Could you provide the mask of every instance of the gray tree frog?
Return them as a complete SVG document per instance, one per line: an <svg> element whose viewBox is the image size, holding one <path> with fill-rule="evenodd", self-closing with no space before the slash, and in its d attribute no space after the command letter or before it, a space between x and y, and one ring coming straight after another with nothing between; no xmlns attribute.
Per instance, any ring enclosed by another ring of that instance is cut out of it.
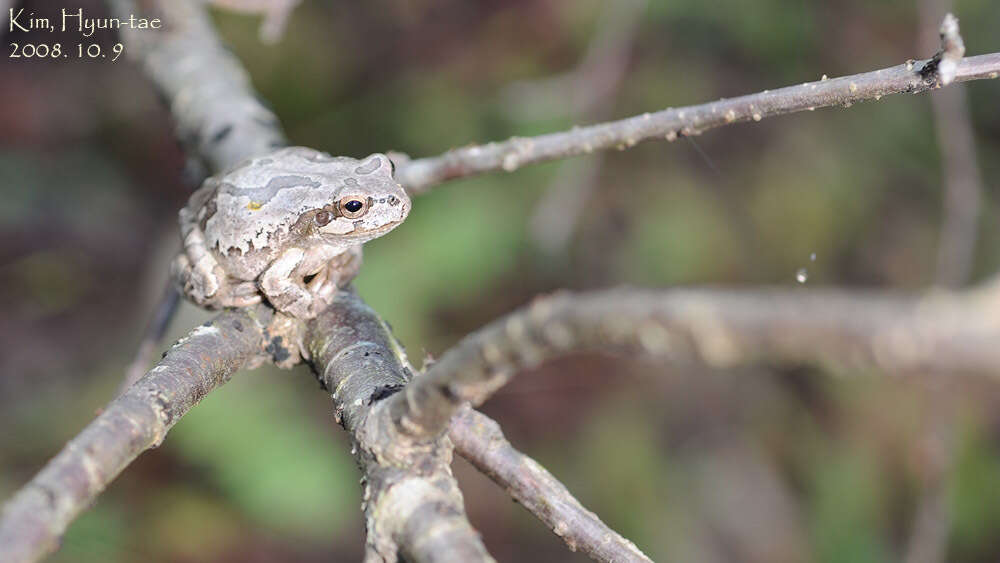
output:
<svg viewBox="0 0 1000 563"><path fill-rule="evenodd" d="M189 299L206 308L237 307L255 304L266 298L277 310L301 319L311 319L328 306L333 295L356 276L361 262L361 244L388 233L406 218L412 204L402 187L394 180L392 162L383 154L374 154L361 160L335 156L302 147L290 147L247 161L226 172L206 180L179 213L184 248L171 265L171 274L176 284Z"/></svg>

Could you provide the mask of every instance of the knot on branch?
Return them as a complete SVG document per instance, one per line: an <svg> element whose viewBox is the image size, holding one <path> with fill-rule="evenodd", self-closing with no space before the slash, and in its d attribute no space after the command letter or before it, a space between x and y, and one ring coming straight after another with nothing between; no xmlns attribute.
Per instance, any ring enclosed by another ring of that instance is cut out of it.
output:
<svg viewBox="0 0 1000 563"><path fill-rule="evenodd" d="M941 44L941 49L919 72L920 76L927 82L937 87L945 86L953 82L956 76L958 65L965 53L965 46L959 31L958 19L949 12L944 18L939 29Z"/></svg>

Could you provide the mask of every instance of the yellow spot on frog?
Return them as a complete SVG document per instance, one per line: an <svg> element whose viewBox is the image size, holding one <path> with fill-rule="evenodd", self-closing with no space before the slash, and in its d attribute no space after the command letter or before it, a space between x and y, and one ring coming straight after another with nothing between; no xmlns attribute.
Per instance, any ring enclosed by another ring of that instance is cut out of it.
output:
<svg viewBox="0 0 1000 563"><path fill-rule="evenodd" d="M247 205L247 209L251 211L256 211L261 209L263 205L262 203L256 202L254 201L250 201Z"/></svg>

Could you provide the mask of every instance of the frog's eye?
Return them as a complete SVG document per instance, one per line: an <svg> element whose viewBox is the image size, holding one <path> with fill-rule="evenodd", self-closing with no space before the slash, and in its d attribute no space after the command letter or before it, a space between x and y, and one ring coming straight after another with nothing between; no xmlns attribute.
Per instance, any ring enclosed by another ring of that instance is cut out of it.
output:
<svg viewBox="0 0 1000 563"><path fill-rule="evenodd" d="M368 198L357 196L348 196L341 199L338 204L341 215L350 219L354 219L362 217L367 211L369 207L369 202Z"/></svg>
<svg viewBox="0 0 1000 563"><path fill-rule="evenodd" d="M322 210L316 214L314 219L317 225L321 227L326 225L330 223L334 217L333 213L327 210Z"/></svg>

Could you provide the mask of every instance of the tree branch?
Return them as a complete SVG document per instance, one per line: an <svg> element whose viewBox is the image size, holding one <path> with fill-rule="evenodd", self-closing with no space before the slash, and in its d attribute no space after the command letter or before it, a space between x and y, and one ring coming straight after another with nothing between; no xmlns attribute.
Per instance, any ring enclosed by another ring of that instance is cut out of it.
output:
<svg viewBox="0 0 1000 563"><path fill-rule="evenodd" d="M336 420L351 434L354 454L363 475L367 539L365 561L395 563L400 556L415 562L456 562L493 561L466 517L461 493L450 471L452 447L445 437L419 442L398 433L377 414L385 405L383 399L401 389L411 378L404 353L392 337L383 321L356 295L346 291L338 294L331 307L309 323L306 343L314 372L324 388L332 391Z"/></svg>
<svg viewBox="0 0 1000 563"><path fill-rule="evenodd" d="M980 206L983 190L979 167L976 156L976 144L964 86L960 86L933 93L930 97L941 160L944 193L942 213L943 217L937 255L936 281L946 287L955 288L967 283L974 265ZM929 47L939 39L944 48L941 65L944 73L946 60L958 60L965 51L954 18L946 17L938 34L928 33L922 43ZM926 29L950 3L937 0L923 0L919 5L920 20Z"/></svg>
<svg viewBox="0 0 1000 563"><path fill-rule="evenodd" d="M412 160L398 159L396 178L413 194L423 193L433 186L452 179L501 170L511 172L525 165L613 148L623 149L649 139L664 138L671 141L680 136L698 135L709 129L740 122L759 121L766 117L836 105L848 106L860 101L879 98L891 94L923 92L949 83L1000 77L1000 52L955 60L956 46L962 42L955 23L943 37L945 48L937 57L921 61L910 61L894 67L832 79L826 79L704 104L667 110L535 137L514 137L506 141L454 149L439 156Z"/></svg>
<svg viewBox="0 0 1000 563"><path fill-rule="evenodd" d="M504 436L498 423L486 416L466 406L451 421L449 435L456 451L496 483L561 538L572 551L581 550L596 561L611 562L651 562L633 543L604 524L597 515L583 507L564 485L533 459L516 450Z"/></svg>
<svg viewBox="0 0 1000 563"><path fill-rule="evenodd" d="M210 322L198 327L167 352L163 360L125 393L116 399L13 497L4 505L0 522L0 560L11 563L36 561L58 548L59 539L71 521L92 503L110 482L143 451L158 446L172 426L208 393L229 380L235 371L264 361L263 327L268 323L272 312L265 306L247 309L223 313Z"/></svg>
<svg viewBox="0 0 1000 563"><path fill-rule="evenodd" d="M119 386L116 396L122 394L143 376L167 330L180 304L180 294L173 284L168 282L157 305L153 316L145 330L132 362L128 365L125 371L125 377Z"/></svg>
<svg viewBox="0 0 1000 563"><path fill-rule="evenodd" d="M189 0L156 1L151 3L138 3L131 0L109 0L109 5L119 17L153 11L166 22L164 31L123 29L122 37L130 57L139 62L172 113L178 136L191 159L208 163L208 173L219 173L245 159L288 145L277 117L262 104L240 62L223 46L202 6ZM180 295L171 283L167 285L119 388L119 395L144 374L180 303ZM294 8L293 1L284 8Z"/></svg>
<svg viewBox="0 0 1000 563"><path fill-rule="evenodd" d="M270 152L287 144L276 116L255 96L246 72L237 59L221 44L201 3L190 0L155 0L151 9L148 2L138 3L131 0L107 0L116 15L127 19L130 14L160 17L165 23L163 30L137 29L122 29L122 36L127 45L127 54L139 62L164 97L177 125L177 135L190 153L203 158L212 172L222 171L252 156Z"/></svg>
<svg viewBox="0 0 1000 563"><path fill-rule="evenodd" d="M609 112L612 102L627 74L629 59L637 30L647 7L647 0L621 0L605 4L598 16L599 27L582 60L571 73L531 85L520 83L521 100L511 100L507 105L519 108L530 108L529 97L548 99L550 109L561 108L562 112L590 119L604 119ZM529 221L529 230L537 246L546 253L555 255L565 252L567 244L572 236L588 202L597 188L603 159L601 155L595 155L590 158L565 162L537 203Z"/></svg>
<svg viewBox="0 0 1000 563"><path fill-rule="evenodd" d="M800 292L783 289L764 291L684 290L611 290L575 295L566 293L540 299L464 338L403 392L387 401L390 417L401 433L427 437L438 435L465 401L478 406L520 371L557 356L584 350L593 350L645 355L680 363L701 363L717 369L756 364L779 365L812 365L839 372L869 371L896 374L970 373L1000 376L1000 285L998 281L989 286L969 293L931 292L921 296L833 291Z"/></svg>

